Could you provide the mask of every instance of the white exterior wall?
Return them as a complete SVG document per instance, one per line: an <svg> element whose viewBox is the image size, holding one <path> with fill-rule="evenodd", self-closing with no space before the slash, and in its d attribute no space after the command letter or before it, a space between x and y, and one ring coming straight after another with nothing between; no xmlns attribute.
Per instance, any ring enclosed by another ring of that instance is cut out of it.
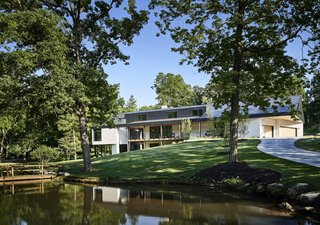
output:
<svg viewBox="0 0 320 225"><path fill-rule="evenodd" d="M292 121L280 119L279 117L275 118L269 117L264 117L262 118L250 118L248 124L247 122L248 127L248 131L244 137L247 138L251 138L255 137L262 138L264 137L264 130L263 126L266 125L275 127L274 128L274 137L276 138L280 137L280 127L286 127L297 128L297 136L302 138L303 134L303 123L299 121Z"/></svg>
<svg viewBox="0 0 320 225"><path fill-rule="evenodd" d="M268 118L261 118L261 126L260 137L262 137L264 136L263 129L263 125L275 126L274 127L274 137L278 138L279 136L280 138L280 127L286 127L297 128L297 135L298 137L302 137L303 135L303 123L298 121L293 121L277 119L273 119L272 117Z"/></svg>
<svg viewBox="0 0 320 225"><path fill-rule="evenodd" d="M128 140L128 129L125 127L119 127L118 129L117 127L119 139L119 144L127 144Z"/></svg>
<svg viewBox="0 0 320 225"><path fill-rule="evenodd" d="M248 120L247 124L246 124L248 128L247 131L243 137L246 138L250 138L259 137L261 136L260 131L261 133L260 129L261 125L260 120L259 118L252 118Z"/></svg>
<svg viewBox="0 0 320 225"><path fill-rule="evenodd" d="M94 131L93 129L92 136L92 145L112 145L112 154L116 154L120 153L119 146L119 137L118 130L115 128L101 128L101 141L95 141L94 138Z"/></svg>

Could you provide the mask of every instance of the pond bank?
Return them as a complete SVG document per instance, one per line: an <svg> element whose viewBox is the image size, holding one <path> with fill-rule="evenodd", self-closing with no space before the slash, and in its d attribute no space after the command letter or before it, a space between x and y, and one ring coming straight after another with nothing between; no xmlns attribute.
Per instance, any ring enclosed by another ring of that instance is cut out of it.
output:
<svg viewBox="0 0 320 225"><path fill-rule="evenodd" d="M198 187L200 186L207 187L211 189L230 190L236 191L240 193L248 193L253 194L271 199L279 204L280 209L293 213L300 213L309 215L320 219L320 192L313 191L307 183L298 183L288 188L280 182L282 176L277 172L270 170L254 168L249 167L246 163L241 162L239 163L232 164L226 163L217 165L200 171L190 178L178 179L140 179L106 178L69 176L65 176L63 180L70 182L84 183L88 184L120 186L155 185L180 186Z"/></svg>

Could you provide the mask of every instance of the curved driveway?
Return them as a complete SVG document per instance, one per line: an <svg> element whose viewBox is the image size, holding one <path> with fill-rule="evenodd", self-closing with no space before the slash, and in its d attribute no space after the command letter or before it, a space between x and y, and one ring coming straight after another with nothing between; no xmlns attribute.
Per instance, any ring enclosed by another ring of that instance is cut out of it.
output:
<svg viewBox="0 0 320 225"><path fill-rule="evenodd" d="M294 143L297 139L290 138L284 139L278 139L272 138L274 139L261 139L261 143L257 146L259 150L265 153L281 158L300 163L306 164L317 167L320 167L320 152L316 152L303 150L295 147Z"/></svg>

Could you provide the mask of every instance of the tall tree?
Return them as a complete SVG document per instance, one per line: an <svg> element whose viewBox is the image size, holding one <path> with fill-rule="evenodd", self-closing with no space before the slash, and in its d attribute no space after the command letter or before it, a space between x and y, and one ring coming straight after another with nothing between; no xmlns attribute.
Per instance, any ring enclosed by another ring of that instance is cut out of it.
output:
<svg viewBox="0 0 320 225"><path fill-rule="evenodd" d="M9 13L0 8L1 12L0 19L0 100L0 117L5 118L7 122L2 127L2 141L4 141L7 149L14 144L20 144L24 152L28 151L40 142L45 143L52 142L56 134L52 125L54 122L57 114L67 100L65 93L65 88L74 83L72 78L66 71L68 66L65 62L66 45L62 44L66 41L65 36L61 31L60 18L53 13L42 10L24 11L19 10ZM60 108L55 106L60 104Z"/></svg>
<svg viewBox="0 0 320 225"><path fill-rule="evenodd" d="M311 81L310 89L308 92L308 101L306 111L306 118L307 126L316 130L320 132L320 72L316 73L318 74L315 74Z"/></svg>
<svg viewBox="0 0 320 225"><path fill-rule="evenodd" d="M200 71L211 74L210 93L216 107L226 104L230 107L230 162L237 162L237 150L239 119L241 107L240 102L244 102L243 111L250 105L255 105L264 108L269 105L268 98L273 97L288 101L287 96L292 88L302 84L301 79L296 79L304 76L304 71L293 58L288 55L285 49L288 43L298 37L305 28L306 20L309 16L310 8L314 6L311 1L294 1L272 0L255 1L251 0L202 1L192 0L185 1L181 0L170 0L166 1L151 0L150 9L159 8L155 13L160 19L156 22L162 33L170 32L173 40L180 45L172 49L186 57L181 61L197 66Z"/></svg>
<svg viewBox="0 0 320 225"><path fill-rule="evenodd" d="M152 87L155 91L157 95L156 99L158 100L160 105L166 105L170 107L184 106L193 104L193 94L191 86L185 83L184 80L181 75L175 75L171 73L163 74L165 73L159 73L156 78Z"/></svg>
<svg viewBox="0 0 320 225"><path fill-rule="evenodd" d="M132 112L137 111L138 107L137 109L137 100L133 97L135 96L131 95L130 96L126 103L125 104L124 108L123 109L124 112Z"/></svg>
<svg viewBox="0 0 320 225"><path fill-rule="evenodd" d="M115 64L117 60L126 61L130 58L122 53L119 47L120 44L129 45L133 43L134 36L138 35L143 26L147 21L147 17L148 13L144 10L138 11L134 0L129 0L126 7L124 0L96 1L74 0L39 0L31 1L5 0L1 4L9 10L19 10L40 7L44 9L53 11L64 18L65 34L67 38L68 58L72 69L71 73L77 82L76 88L73 89L69 96L74 103L69 107L77 115L79 123L80 136L84 162L84 171L89 172L92 168L90 154L90 148L88 138L88 120L90 119L92 124L110 121L113 116L118 110L117 100L118 96L118 85L110 85L107 81L107 76L104 71L102 66L108 63Z"/></svg>

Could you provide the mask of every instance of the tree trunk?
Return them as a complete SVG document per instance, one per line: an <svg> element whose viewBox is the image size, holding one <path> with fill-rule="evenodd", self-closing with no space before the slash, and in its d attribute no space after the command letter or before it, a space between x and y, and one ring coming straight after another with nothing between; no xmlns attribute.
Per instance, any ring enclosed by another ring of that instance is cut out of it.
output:
<svg viewBox="0 0 320 225"><path fill-rule="evenodd" d="M82 151L83 155L84 167L84 172L91 172L92 168L91 160L90 155L90 148L88 140L87 131L87 120L86 116L85 107L84 106L80 107L82 108L78 116L79 116L81 143Z"/></svg>
<svg viewBox="0 0 320 225"><path fill-rule="evenodd" d="M240 18L234 18L241 22L238 23L235 31L234 52L233 72L232 82L235 88L235 90L230 99L231 103L230 129L230 146L229 163L237 162L238 147L237 149L238 139L239 117L239 112L240 94L239 90L240 82L240 76L242 68L243 56L242 47L241 43L243 38L242 36L243 28L242 19L243 21L244 8L244 4L242 0L238 0L237 4L236 15Z"/></svg>
<svg viewBox="0 0 320 225"><path fill-rule="evenodd" d="M91 187L84 187L84 191L83 189L84 195L83 210L82 221L82 225L89 225L90 223L90 219L91 205L93 197L93 191Z"/></svg>
<svg viewBox="0 0 320 225"><path fill-rule="evenodd" d="M74 155L74 159L77 160L77 152L76 139L75 130L72 130L73 135L73 139L74 149L75 150Z"/></svg>
<svg viewBox="0 0 320 225"><path fill-rule="evenodd" d="M239 93L235 93L237 94L232 95L231 104L231 108L230 127L230 137L229 144L230 148L229 159L229 163L237 162L238 159L237 158L238 151L237 147L238 141L238 136L239 116Z"/></svg>

